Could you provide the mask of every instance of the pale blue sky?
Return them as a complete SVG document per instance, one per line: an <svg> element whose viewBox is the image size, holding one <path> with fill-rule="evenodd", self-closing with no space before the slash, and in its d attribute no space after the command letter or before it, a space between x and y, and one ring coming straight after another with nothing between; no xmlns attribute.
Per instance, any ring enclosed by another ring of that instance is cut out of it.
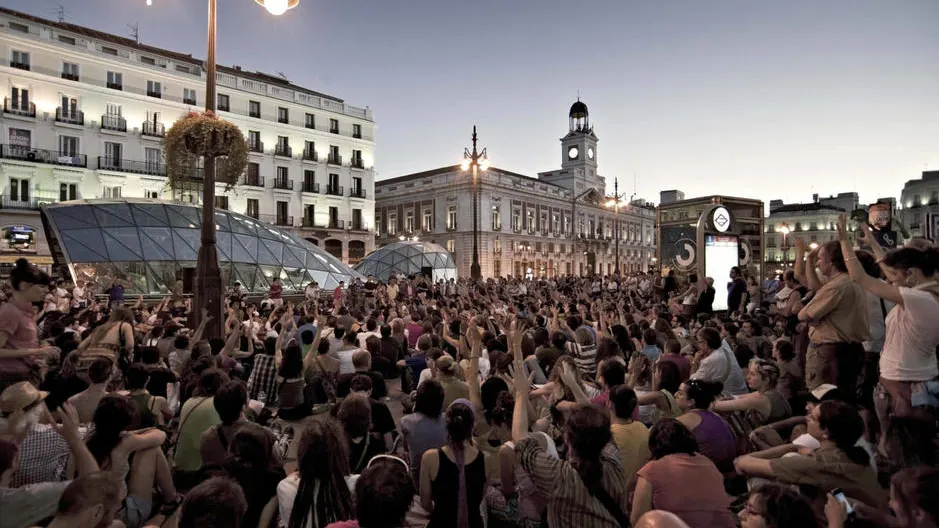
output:
<svg viewBox="0 0 939 528"><path fill-rule="evenodd" d="M559 137L567 130L567 111L580 89L599 138L600 174L620 177L621 189L631 193L635 174L640 195L657 202L660 189L680 188L689 196L717 193L808 202L812 193L829 194L856 189L864 202L883 196L898 196L905 180L917 178L924 167L939 167L939 0L584 0L579 2L552 0L304 0L284 17L272 18L251 0L219 0L219 63L285 74L294 82L374 109L378 125L376 161L379 180L458 162L475 123L495 166L531 175L560 165ZM69 21L126 36L128 23L139 22L141 42L203 57L205 52L205 1L197 0L137 0L0 0L1 5L54 19L60 2Z"/></svg>

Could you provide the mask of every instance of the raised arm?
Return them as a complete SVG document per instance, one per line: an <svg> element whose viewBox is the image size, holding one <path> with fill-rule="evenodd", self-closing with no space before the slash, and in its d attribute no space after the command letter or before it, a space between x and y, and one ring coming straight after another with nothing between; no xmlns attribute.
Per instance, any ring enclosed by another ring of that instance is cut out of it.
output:
<svg viewBox="0 0 939 528"><path fill-rule="evenodd" d="M200 323L196 329L190 339L190 343L189 347L190 351L194 349L196 345L200 342L205 329L208 323L213 317L209 314L207 309L203 309L201 315L202 315Z"/></svg>
<svg viewBox="0 0 939 528"><path fill-rule="evenodd" d="M903 306L904 302L900 291L897 287L868 275L854 253L854 249L851 244L848 235L846 226L847 220L845 215L840 215L838 222L838 234L846 267L852 280L869 292L881 298ZM873 236L868 235L872 246L880 249L880 253L885 254ZM865 232L859 230L859 234Z"/></svg>

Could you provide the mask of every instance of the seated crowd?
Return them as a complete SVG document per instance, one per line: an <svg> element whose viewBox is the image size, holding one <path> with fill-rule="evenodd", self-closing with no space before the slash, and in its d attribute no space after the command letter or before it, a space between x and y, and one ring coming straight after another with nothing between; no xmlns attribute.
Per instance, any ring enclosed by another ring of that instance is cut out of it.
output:
<svg viewBox="0 0 939 528"><path fill-rule="evenodd" d="M732 269L726 311L714 312L713 278L690 276L686 285L640 273L622 277L433 282L406 278L336 289L328 301L314 297L296 305L281 298L251 304L239 296L227 301L220 337L203 338L212 319L175 295L153 305L68 298L68 290L22 259L13 270L0 307L0 528L144 526L286 528L543 527L840 528L846 526L939 527L937 438L939 315L938 248L920 242L888 252L858 232L874 252L856 251L842 220L839 240L810 251L797 239L796 268L762 287Z"/></svg>

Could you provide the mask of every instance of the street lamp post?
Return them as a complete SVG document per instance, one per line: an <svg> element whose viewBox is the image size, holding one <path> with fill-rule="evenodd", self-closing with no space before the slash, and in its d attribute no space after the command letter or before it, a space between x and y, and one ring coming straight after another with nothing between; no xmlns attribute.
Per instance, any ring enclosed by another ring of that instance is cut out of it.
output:
<svg viewBox="0 0 939 528"><path fill-rule="evenodd" d="M788 236L791 231L790 227L786 224L784 224L777 229L777 232L782 235L782 243L780 248L783 253L783 266L785 269L788 265L788 255L789 243Z"/></svg>
<svg viewBox="0 0 939 528"><path fill-rule="evenodd" d="M203 310L212 318L206 326L204 334L207 338L221 336L222 314L222 281L218 261L216 245L215 199L215 175L216 161L213 156L205 156L204 161L201 238L194 283L193 321L196 326L201 323ZM207 115L214 115L216 111L216 40L217 0L208 0L208 16L206 70L206 96L205 109ZM299 4L299 0L254 0L274 15L280 15Z"/></svg>
<svg viewBox="0 0 939 528"><path fill-rule="evenodd" d="M489 166L489 162L486 147L479 151L477 149L477 134L476 127L474 124L472 136L472 151L465 149L461 167L463 171L472 170L473 232L473 249L471 269L471 277L473 281L481 281L481 269L479 261L478 244L479 173L481 171L486 171Z"/></svg>
<svg viewBox="0 0 939 528"><path fill-rule="evenodd" d="M611 199L607 201L605 205L614 209L614 233L615 255L615 275L620 276L620 261L619 256L620 234L620 224L618 219L619 207L625 203L618 191L618 177L614 181L614 193Z"/></svg>

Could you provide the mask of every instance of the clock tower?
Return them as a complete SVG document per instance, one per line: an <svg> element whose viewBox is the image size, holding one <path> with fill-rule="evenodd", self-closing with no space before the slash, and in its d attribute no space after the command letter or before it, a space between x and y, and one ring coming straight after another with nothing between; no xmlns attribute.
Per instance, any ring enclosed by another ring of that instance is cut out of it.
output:
<svg viewBox="0 0 939 528"><path fill-rule="evenodd" d="M596 175L597 163L597 144L598 140L589 121L589 113L586 104L578 99L570 108L569 117L569 133L561 139L562 151L562 169L592 169L592 174ZM585 170L584 175L591 174Z"/></svg>

